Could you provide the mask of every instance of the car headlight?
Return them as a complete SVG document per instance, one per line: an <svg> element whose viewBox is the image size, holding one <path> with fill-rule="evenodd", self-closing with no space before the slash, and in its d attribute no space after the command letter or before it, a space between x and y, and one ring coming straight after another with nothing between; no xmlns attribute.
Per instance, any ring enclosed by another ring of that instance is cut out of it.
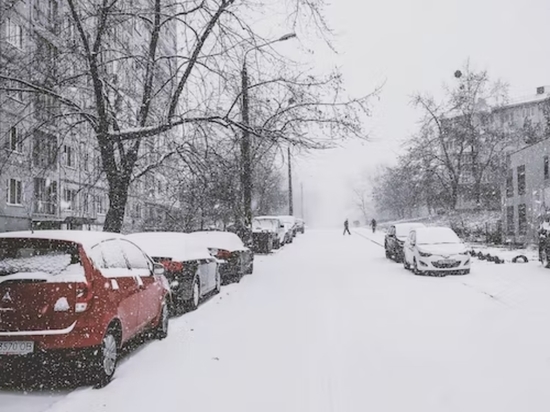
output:
<svg viewBox="0 0 550 412"><path fill-rule="evenodd" d="M419 255L422 257L429 257L433 255L430 253L419 251Z"/></svg>

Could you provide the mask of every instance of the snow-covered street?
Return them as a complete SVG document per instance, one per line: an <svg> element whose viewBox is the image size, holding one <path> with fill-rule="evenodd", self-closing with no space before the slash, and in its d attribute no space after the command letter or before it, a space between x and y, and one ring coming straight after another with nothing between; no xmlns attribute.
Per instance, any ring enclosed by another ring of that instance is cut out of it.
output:
<svg viewBox="0 0 550 412"><path fill-rule="evenodd" d="M0 389L0 411L13 412L121 412L182 411L273 412L452 411L547 412L550 407L550 273L537 264L505 265L474 261L471 276L438 278L414 276L400 265L385 259L382 247L357 234L343 237L340 231L308 231L289 246L270 256L256 256L254 275L246 276L239 284L228 286L193 312L171 321L168 339L151 342L126 358L120 366L114 380L105 389L84 388L54 393Z"/></svg>

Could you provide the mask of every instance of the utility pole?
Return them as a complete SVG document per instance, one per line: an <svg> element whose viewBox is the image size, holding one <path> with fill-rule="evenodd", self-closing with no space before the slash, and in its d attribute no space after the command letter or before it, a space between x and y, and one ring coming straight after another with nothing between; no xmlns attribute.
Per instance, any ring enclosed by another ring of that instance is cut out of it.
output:
<svg viewBox="0 0 550 412"><path fill-rule="evenodd" d="M289 190L288 188L289 196L289 215L293 216L294 212L293 211L293 196L292 179L292 175L291 154L291 149L289 145L288 150L288 178Z"/></svg>
<svg viewBox="0 0 550 412"><path fill-rule="evenodd" d="M278 42L284 41L296 37L296 33L289 33L277 39L252 47L244 53L241 73L242 123L243 125L242 136L240 140L241 158L241 176L240 176L243 205L244 225L247 229L251 229L252 223L252 165L250 151L250 122L249 99L249 81L246 60L248 53L252 51L272 44Z"/></svg>
<svg viewBox="0 0 550 412"><path fill-rule="evenodd" d="M246 62L246 58L244 58L241 74L241 79L242 83L241 87L242 93L242 121L244 128L242 133L241 146L241 157L242 161L241 168L241 184L244 209L244 225L246 228L250 228L252 223L252 177L250 151L250 133L249 128L250 124L249 113L248 76Z"/></svg>

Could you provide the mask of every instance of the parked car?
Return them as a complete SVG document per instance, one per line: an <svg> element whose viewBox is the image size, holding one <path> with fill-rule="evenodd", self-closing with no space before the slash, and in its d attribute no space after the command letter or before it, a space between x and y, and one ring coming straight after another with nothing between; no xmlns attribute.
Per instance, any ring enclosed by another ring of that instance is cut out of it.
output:
<svg viewBox="0 0 550 412"><path fill-rule="evenodd" d="M252 222L253 238L253 244L255 249L268 253L274 248L278 250L284 242L285 230L283 223L277 217L269 216L260 216L254 218Z"/></svg>
<svg viewBox="0 0 550 412"><path fill-rule="evenodd" d="M286 237L287 241L284 243L291 243L296 236L297 234L297 224L296 219L294 216L288 215L284 215L282 216L278 216L278 217L283 223L285 227L286 232Z"/></svg>
<svg viewBox="0 0 550 412"><path fill-rule="evenodd" d="M199 244L203 245L209 249L211 255L222 261L219 267L222 283L226 284L231 282L240 280L245 274L252 274L253 270L254 254L242 241L236 234L228 232L208 232L202 231L190 233Z"/></svg>
<svg viewBox="0 0 550 412"><path fill-rule="evenodd" d="M0 235L0 377L19 363L34 361L41 365L52 359L57 363L72 360L71 366L82 367L84 376L89 376L98 387L107 384L114 375L120 349L129 340L147 331L159 339L167 337L169 317L167 299L169 288L162 265L155 264L141 249L123 235L104 232L59 231L45 231L4 233Z"/></svg>
<svg viewBox="0 0 550 412"><path fill-rule="evenodd" d="M297 220L296 218L297 226L297 232L303 234L305 233L305 221L302 219L298 218Z"/></svg>
<svg viewBox="0 0 550 412"><path fill-rule="evenodd" d="M448 274L456 275L460 274L462 275L469 274L471 262L465 245L451 228L444 227L426 227L411 230L404 246L404 267L408 269L412 268L413 272L418 275L425 274L432 274L440 276L444 276Z"/></svg>
<svg viewBox="0 0 550 412"><path fill-rule="evenodd" d="M165 269L165 275L168 280L171 291L171 312L178 314L186 310L191 311L196 309L203 298L211 293L220 293L221 281L217 260L212 256L204 245L197 244L189 234L170 232L149 232L133 234L126 236L139 246L156 262L162 264Z"/></svg>
<svg viewBox="0 0 550 412"><path fill-rule="evenodd" d="M403 262L403 246L409 234L410 230L418 228L425 227L425 225L421 223L400 223L390 226L386 235L384 245L386 258L392 259L398 262Z"/></svg>

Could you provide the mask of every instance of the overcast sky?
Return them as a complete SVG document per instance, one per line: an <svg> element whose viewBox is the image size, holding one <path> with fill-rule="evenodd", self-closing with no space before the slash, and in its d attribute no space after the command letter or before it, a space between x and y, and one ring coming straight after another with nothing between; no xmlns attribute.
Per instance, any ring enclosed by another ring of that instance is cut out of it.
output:
<svg viewBox="0 0 550 412"><path fill-rule="evenodd" d="M304 185L306 217L312 226L339 226L346 217L353 218L353 209L350 203L352 182L360 177L364 169L374 170L376 166L394 161L403 141L415 130L418 113L409 104L411 95L418 91L441 95L442 84L453 82L453 73L469 59L473 69L487 69L492 79L501 79L509 83L511 97L534 94L536 86L550 85L550 47L547 43L550 38L550 0L393 0L375 1L353 0L334 0L325 13L336 35L335 43L340 55L331 54L325 49L319 49L317 60L340 67L349 91L358 95L366 93L386 81L379 100L373 100L373 115L366 126L371 140L367 143L353 142L340 149L313 154L297 162L295 179Z"/></svg>

